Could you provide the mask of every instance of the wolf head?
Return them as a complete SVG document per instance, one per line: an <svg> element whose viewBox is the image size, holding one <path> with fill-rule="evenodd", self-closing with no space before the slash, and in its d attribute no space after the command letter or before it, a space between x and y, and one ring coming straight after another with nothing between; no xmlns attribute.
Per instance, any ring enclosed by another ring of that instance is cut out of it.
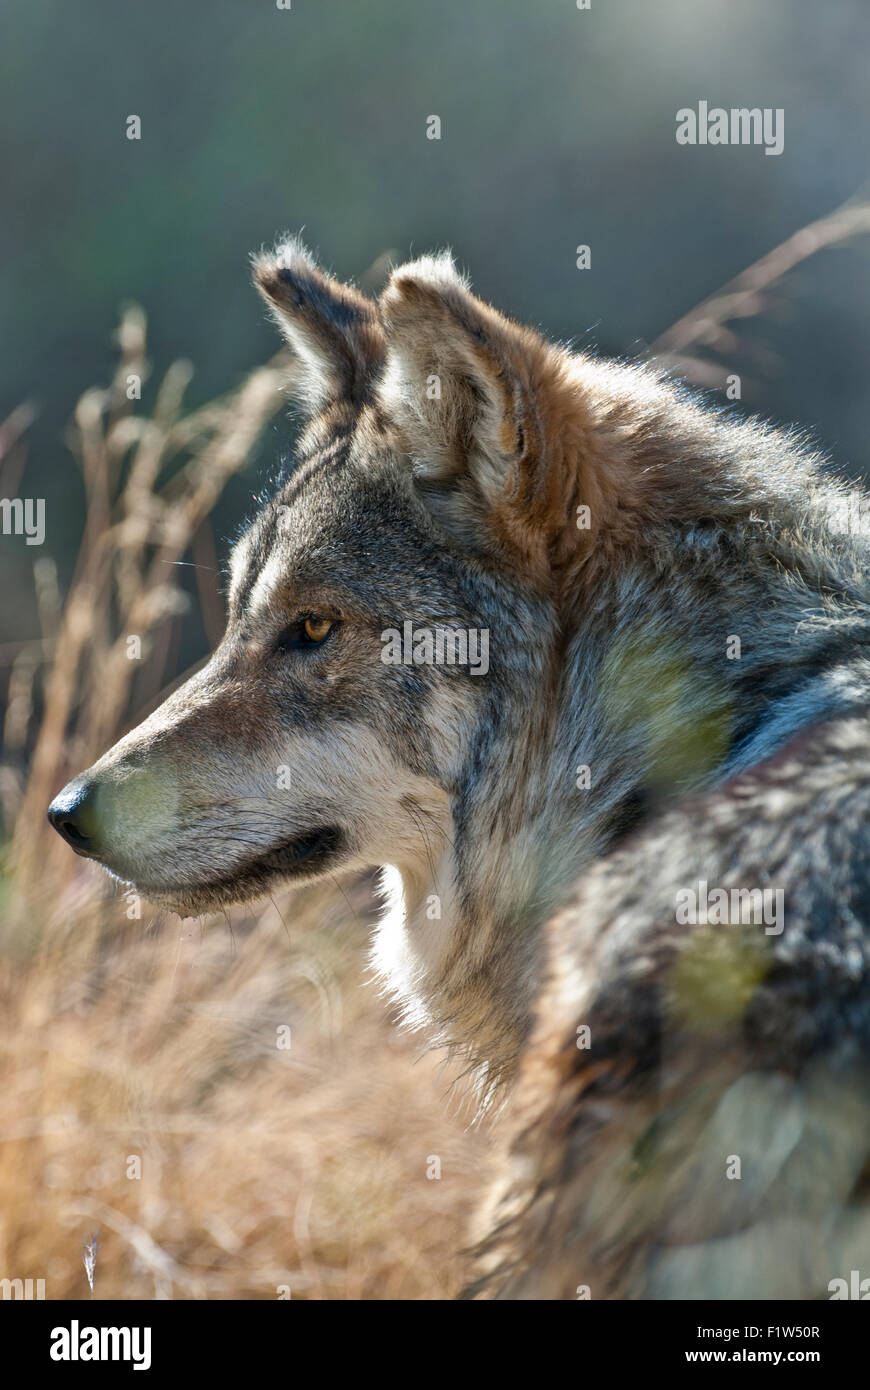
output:
<svg viewBox="0 0 870 1390"><path fill-rule="evenodd" d="M226 634L206 667L54 799L49 818L77 853L94 858L152 900L189 914L262 893L281 880L311 878L343 868L395 863L409 876L425 874L452 837L452 810L474 770L468 760L482 730L498 725L498 707L538 686L556 630L550 587L554 552L561 552L573 498L558 475L560 402L571 395L563 354L475 299L447 256L425 258L396 270L378 303L321 272L295 241L255 258L254 280L293 353L292 389L305 421L292 470L242 535L232 555Z"/></svg>

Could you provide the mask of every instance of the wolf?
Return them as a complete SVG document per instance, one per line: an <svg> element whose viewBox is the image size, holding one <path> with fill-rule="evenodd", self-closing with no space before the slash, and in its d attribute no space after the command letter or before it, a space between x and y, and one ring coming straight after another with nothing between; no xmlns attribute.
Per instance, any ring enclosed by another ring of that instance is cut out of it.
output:
<svg viewBox="0 0 870 1390"><path fill-rule="evenodd" d="M870 609L868 500L799 435L713 407L651 364L608 361L548 340L481 301L446 252L399 265L377 300L324 272L296 239L254 257L254 282L291 350L290 390L302 418L294 454L231 552L226 633L207 665L53 800L48 818L72 848L158 904L189 916L327 875L382 867L385 905L372 948L374 966L407 1025L467 1060L483 1107L505 1107L502 1170L481 1222L469 1298L714 1297L761 1286L763 1296L825 1296L826 1281L852 1268L849 1238L870 1139L868 908ZM425 642L390 657L391 633L486 633L487 667L433 660ZM752 914L708 909L736 892L782 893L783 930L773 935ZM679 921L678 896L704 885L702 921Z"/></svg>

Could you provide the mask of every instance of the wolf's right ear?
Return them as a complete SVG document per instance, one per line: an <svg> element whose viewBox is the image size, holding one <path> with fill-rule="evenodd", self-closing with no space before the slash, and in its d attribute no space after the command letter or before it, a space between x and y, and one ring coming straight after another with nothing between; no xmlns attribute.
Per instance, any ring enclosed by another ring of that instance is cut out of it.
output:
<svg viewBox="0 0 870 1390"><path fill-rule="evenodd" d="M400 432L422 494L445 526L467 543L518 550L527 558L548 553L554 544L576 548L579 533L573 521L579 485L574 438L580 405L568 373L565 355L532 330L521 327L472 294L447 253L423 258L395 269L380 301L387 345L385 369L376 387L378 403Z"/></svg>
<svg viewBox="0 0 870 1390"><path fill-rule="evenodd" d="M253 280L294 355L294 372L288 387L303 406L313 412L333 401L349 400L357 405L366 398L372 376L383 361L383 336L375 304L362 293L322 271L296 238L283 241L272 251L253 256Z"/></svg>

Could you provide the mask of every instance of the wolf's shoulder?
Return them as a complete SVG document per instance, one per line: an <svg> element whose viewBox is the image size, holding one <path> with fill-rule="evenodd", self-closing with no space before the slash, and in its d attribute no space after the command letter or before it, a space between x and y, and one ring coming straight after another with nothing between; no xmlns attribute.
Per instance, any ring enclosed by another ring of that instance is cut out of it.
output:
<svg viewBox="0 0 870 1390"><path fill-rule="evenodd" d="M870 708L800 730L769 759L688 801L638 831L584 876L572 899L548 926L548 969L507 1125L505 1165L487 1214L490 1235L481 1248L477 1291L485 1296L568 1298L588 1284L592 1297L820 1297L870 1228L870 1208L861 1185L870 1149ZM741 923L731 894L766 893L782 914ZM726 894L725 920L709 908L719 890ZM679 913L681 894L697 911Z"/></svg>

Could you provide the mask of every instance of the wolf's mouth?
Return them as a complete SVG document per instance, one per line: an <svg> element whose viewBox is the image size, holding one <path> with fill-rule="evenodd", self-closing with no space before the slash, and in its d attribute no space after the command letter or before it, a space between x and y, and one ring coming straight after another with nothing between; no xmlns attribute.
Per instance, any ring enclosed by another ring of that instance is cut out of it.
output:
<svg viewBox="0 0 870 1390"><path fill-rule="evenodd" d="M198 915L205 911L257 897L267 892L281 879L307 878L318 874L345 849L345 837L339 826L329 825L311 831L273 847L238 865L231 875L175 888L163 886L140 884L141 892L156 903L182 915Z"/></svg>
<svg viewBox="0 0 870 1390"><path fill-rule="evenodd" d="M336 852L341 847L342 833L338 826L327 826L291 840L242 865L239 872L243 875L252 870L259 870L272 874L291 874L304 865L307 873L317 868L318 864Z"/></svg>

